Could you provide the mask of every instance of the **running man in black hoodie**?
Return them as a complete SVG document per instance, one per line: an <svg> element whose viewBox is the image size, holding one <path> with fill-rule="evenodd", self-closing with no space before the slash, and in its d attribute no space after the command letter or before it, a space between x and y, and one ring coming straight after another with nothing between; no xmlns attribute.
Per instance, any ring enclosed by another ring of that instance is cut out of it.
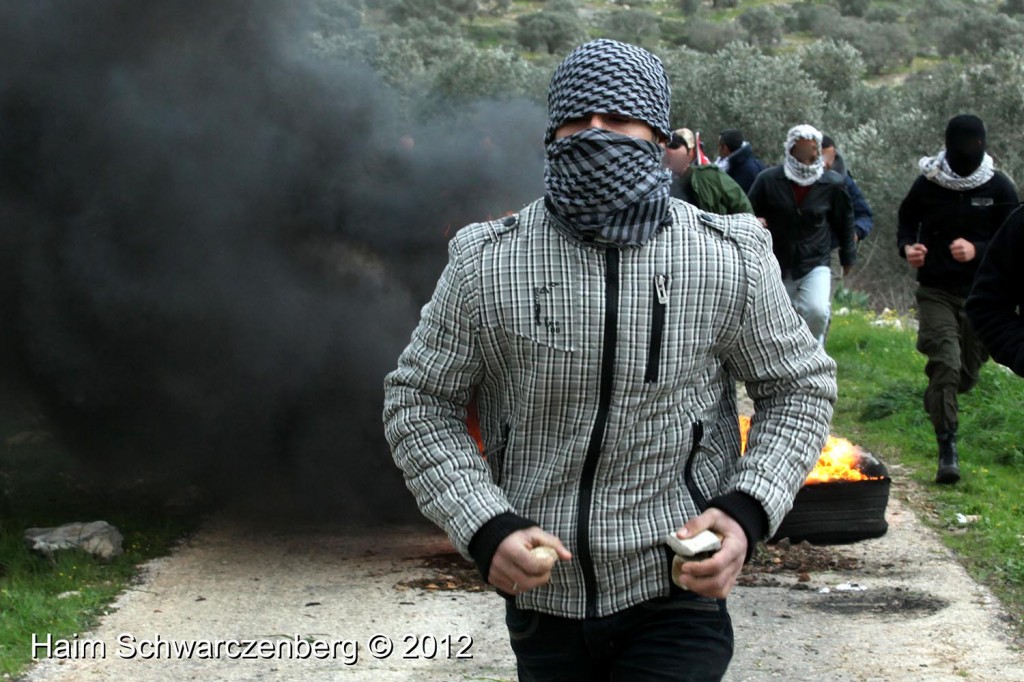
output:
<svg viewBox="0 0 1024 682"><path fill-rule="evenodd" d="M989 356L967 319L964 305L978 266L993 235L1019 201L1015 187L1006 176L993 168L993 160L986 152L986 133L983 121L974 115L958 115L950 120L945 132L946 148L937 155L920 159L921 173L900 205L897 240L899 252L917 271L917 295L919 326L917 350L927 356L925 371L929 379L923 402L934 427L938 443L937 483L956 483L960 477L956 439L958 424L958 393L966 393L978 382L980 367Z"/></svg>

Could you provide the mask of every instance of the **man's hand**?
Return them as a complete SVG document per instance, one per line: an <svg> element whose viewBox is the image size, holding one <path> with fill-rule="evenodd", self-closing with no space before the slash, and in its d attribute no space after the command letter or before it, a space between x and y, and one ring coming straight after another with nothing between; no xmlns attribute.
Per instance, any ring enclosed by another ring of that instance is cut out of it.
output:
<svg viewBox="0 0 1024 682"><path fill-rule="evenodd" d="M954 259L959 262L968 262L974 259L976 255L976 250L973 244L965 239L961 238L956 238L950 245L950 251Z"/></svg>
<svg viewBox="0 0 1024 682"><path fill-rule="evenodd" d="M699 562L689 561L676 563L679 573L672 578L687 589L705 597L725 598L733 587L744 563L748 544L746 536L738 522L721 510L714 508L710 508L698 516L692 519L677 531L677 536L683 539L691 537L704 530L708 529L722 536L722 548L711 557Z"/></svg>
<svg viewBox="0 0 1024 682"><path fill-rule="evenodd" d="M904 252L908 262L913 268L919 268L923 266L928 249L925 245L918 243L904 246Z"/></svg>
<svg viewBox="0 0 1024 682"><path fill-rule="evenodd" d="M852 266L850 265L842 265L842 273L844 277L848 276L852 270Z"/></svg>
<svg viewBox="0 0 1024 682"><path fill-rule="evenodd" d="M508 594L517 594L545 584L550 580L553 564L530 553L531 549L542 546L552 547L557 553L559 560L570 560L573 556L562 544L558 538L535 526L514 532L504 539L498 548L492 560L488 580L489 584Z"/></svg>
<svg viewBox="0 0 1024 682"><path fill-rule="evenodd" d="M758 216L756 218L764 228L768 228L768 224L766 219L762 217Z"/></svg>

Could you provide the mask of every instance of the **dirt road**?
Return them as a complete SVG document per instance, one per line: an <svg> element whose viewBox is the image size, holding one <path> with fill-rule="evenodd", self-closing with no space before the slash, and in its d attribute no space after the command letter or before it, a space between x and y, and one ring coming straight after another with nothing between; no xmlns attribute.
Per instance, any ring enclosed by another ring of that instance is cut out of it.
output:
<svg viewBox="0 0 1024 682"><path fill-rule="evenodd" d="M215 519L173 555L149 564L145 580L125 594L97 628L64 645L76 657L40 661L25 679L33 682L225 680L302 680L431 681L515 679L513 658L506 639L501 599L483 589L439 533L426 526L370 531L339 527L316 527L261 530L223 517ZM1007 618L989 592L972 581L932 533L899 500L899 470L893 472L896 491L888 509L889 532L882 538L839 547L793 549L762 556L759 565L749 567L730 599L738 649L727 678L730 682L773 680L977 682L1024 681L1024 656L1012 646ZM35 649L40 655L61 650L41 633Z"/></svg>

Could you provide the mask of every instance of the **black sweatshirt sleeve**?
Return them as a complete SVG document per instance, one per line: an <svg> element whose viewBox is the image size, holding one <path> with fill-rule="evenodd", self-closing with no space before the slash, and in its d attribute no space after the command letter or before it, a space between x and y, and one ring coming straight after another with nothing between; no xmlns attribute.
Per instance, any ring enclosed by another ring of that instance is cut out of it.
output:
<svg viewBox="0 0 1024 682"><path fill-rule="evenodd" d="M1024 304L1024 209L1017 209L1004 223L993 238L976 274L973 287L966 303L966 312L976 332L995 361L1010 368L1018 375L1024 376L1024 319L1021 315Z"/></svg>

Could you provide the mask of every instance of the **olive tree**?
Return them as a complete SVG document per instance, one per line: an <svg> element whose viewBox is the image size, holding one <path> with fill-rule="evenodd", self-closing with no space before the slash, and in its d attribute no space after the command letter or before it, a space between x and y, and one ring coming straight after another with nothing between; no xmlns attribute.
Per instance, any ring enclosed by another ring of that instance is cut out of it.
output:
<svg viewBox="0 0 1024 682"><path fill-rule="evenodd" d="M687 20L683 28L682 40L684 45L699 52L710 53L717 53L731 43L743 42L747 40L747 35L742 26L735 22L712 22L698 17Z"/></svg>
<svg viewBox="0 0 1024 682"><path fill-rule="evenodd" d="M438 62L431 71L432 87L437 102L458 106L463 102L486 99L507 99L535 97L537 85L546 79L546 73L538 73L538 69L512 51L503 48L481 49L463 41L445 60Z"/></svg>
<svg viewBox="0 0 1024 682"><path fill-rule="evenodd" d="M1006 14L993 13L982 10L977 10L965 15L962 20L948 27L938 39L939 52L945 56L968 54L973 55L981 54L986 55L994 54L1003 49L1024 50L1024 25L1015 18Z"/></svg>
<svg viewBox="0 0 1024 682"><path fill-rule="evenodd" d="M825 35L854 45L861 54L868 74L876 75L897 70L910 64L915 54L914 39L902 24L879 24L853 18L848 18L830 28Z"/></svg>
<svg viewBox="0 0 1024 682"><path fill-rule="evenodd" d="M770 46L778 44L782 41L784 25L782 20L771 8L760 6L747 11L739 16L738 20L753 43L763 46Z"/></svg>
<svg viewBox="0 0 1024 682"><path fill-rule="evenodd" d="M769 165L779 160L786 132L791 126L803 123L820 124L826 96L801 68L799 57L793 54L770 56L747 44L733 44L709 57L686 48L671 50L662 55L673 85L672 98L673 126L684 126L703 131L705 140L714 140L722 129L735 127L742 129L760 157Z"/></svg>
<svg viewBox="0 0 1024 682"><path fill-rule="evenodd" d="M838 8L841 14L847 16L864 17L870 7L870 0L838 0Z"/></svg>
<svg viewBox="0 0 1024 682"><path fill-rule="evenodd" d="M1000 5L999 10L1000 12L1011 15L1019 15L1024 14L1024 0L1006 0Z"/></svg>
<svg viewBox="0 0 1024 682"><path fill-rule="evenodd" d="M581 19L575 12L543 10L517 17L516 39L519 45L532 52L545 51L551 54L563 51L583 41L586 36L586 30Z"/></svg>
<svg viewBox="0 0 1024 682"><path fill-rule="evenodd" d="M790 30L807 32L816 36L823 36L844 20L836 8L811 2L805 0L794 5L789 25Z"/></svg>
<svg viewBox="0 0 1024 682"><path fill-rule="evenodd" d="M625 9L609 13L603 23L607 37L639 45L650 45L656 42L660 36L660 25L657 16L646 10L634 9Z"/></svg>
<svg viewBox="0 0 1024 682"><path fill-rule="evenodd" d="M703 4L702 0L677 0L676 6L682 14L689 16L697 13L701 8Z"/></svg>
<svg viewBox="0 0 1024 682"><path fill-rule="evenodd" d="M390 21L400 24L412 20L422 20L435 19L453 24L462 16L474 17L478 8L477 0L388 0L385 8L386 14Z"/></svg>
<svg viewBox="0 0 1024 682"><path fill-rule="evenodd" d="M841 99L845 94L860 85L865 74L865 64L860 52L847 42L825 39L807 45L799 51L801 68L815 83L831 102Z"/></svg>

